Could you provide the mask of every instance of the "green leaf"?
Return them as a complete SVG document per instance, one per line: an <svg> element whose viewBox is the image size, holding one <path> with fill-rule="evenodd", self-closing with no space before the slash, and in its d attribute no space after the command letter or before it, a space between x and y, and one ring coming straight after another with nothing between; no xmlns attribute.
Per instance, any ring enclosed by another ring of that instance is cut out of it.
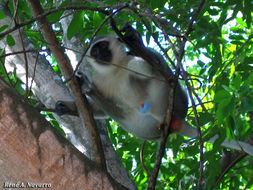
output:
<svg viewBox="0 0 253 190"><path fill-rule="evenodd" d="M217 92L216 93L214 97L215 102L223 102L225 100L231 99L232 97L228 91L224 90L221 90Z"/></svg>
<svg viewBox="0 0 253 190"><path fill-rule="evenodd" d="M222 101L218 104L218 108L216 112L217 117L218 121L218 124L221 125L224 121L230 114L234 112L235 103L234 101L234 97L233 99L231 95L230 97L228 97Z"/></svg>
<svg viewBox="0 0 253 190"><path fill-rule="evenodd" d="M240 75L236 75L232 82L235 88L235 89L239 89L242 83L242 80Z"/></svg>
<svg viewBox="0 0 253 190"><path fill-rule="evenodd" d="M163 5L168 1L166 0L151 0L150 3L153 9L157 8L161 8L165 6Z"/></svg>
<svg viewBox="0 0 253 190"><path fill-rule="evenodd" d="M246 32L244 30L240 28L235 26L236 27L232 27L229 29L235 33L239 33L243 34Z"/></svg>
<svg viewBox="0 0 253 190"><path fill-rule="evenodd" d="M0 11L0 19L5 19L6 17L3 11L1 9Z"/></svg>
<svg viewBox="0 0 253 190"><path fill-rule="evenodd" d="M245 4L244 11L244 15L246 18L246 22L249 29L252 24L252 1L248 0L244 0L244 6Z"/></svg>
<svg viewBox="0 0 253 190"><path fill-rule="evenodd" d="M213 145L213 149L216 150L218 150L221 145L224 141L226 137L224 136L226 135L219 135L219 136L215 141Z"/></svg>
<svg viewBox="0 0 253 190"><path fill-rule="evenodd" d="M253 57L252 56L250 57L245 57L244 61L242 61L246 64L249 64L247 65L253 64Z"/></svg>
<svg viewBox="0 0 253 190"><path fill-rule="evenodd" d="M243 82L247 85L249 84L250 85L251 84L252 86L253 81L252 83L253 79L253 73L252 71L248 78Z"/></svg>
<svg viewBox="0 0 253 190"><path fill-rule="evenodd" d="M231 90L228 86L224 85L220 85L228 92L232 91Z"/></svg>
<svg viewBox="0 0 253 190"><path fill-rule="evenodd" d="M242 18L237 18L236 20L238 24L242 27L246 27L247 25L243 20Z"/></svg>
<svg viewBox="0 0 253 190"><path fill-rule="evenodd" d="M51 120L50 122L57 130L62 136L66 136L66 135L63 129L61 128L56 120Z"/></svg>
<svg viewBox="0 0 253 190"><path fill-rule="evenodd" d="M245 40L243 36L241 35L230 35L229 38L233 40L239 40L237 41L241 40Z"/></svg>
<svg viewBox="0 0 253 190"><path fill-rule="evenodd" d="M8 28L8 25L4 25L0 27L0 32L1 32Z"/></svg>
<svg viewBox="0 0 253 190"><path fill-rule="evenodd" d="M213 115L211 113L201 112L200 111L199 116L200 114L199 121L200 126L204 126L205 124L209 122L213 119Z"/></svg>
<svg viewBox="0 0 253 190"><path fill-rule="evenodd" d="M56 21L60 20L60 18L64 12L65 11L61 11L51 14L47 17L49 22L51 23L55 23Z"/></svg>
<svg viewBox="0 0 253 190"><path fill-rule="evenodd" d="M205 63L203 61L199 60L198 59L197 63L200 67L204 67L205 65Z"/></svg>
<svg viewBox="0 0 253 190"><path fill-rule="evenodd" d="M64 2L63 0L59 6L60 7L65 7L69 4L70 4L72 3L68 0L65 0Z"/></svg>
<svg viewBox="0 0 253 190"><path fill-rule="evenodd" d="M81 12L77 12L74 16L71 22L68 27L67 32L67 38L70 39L79 32L81 31L83 24L84 11L79 11Z"/></svg>
<svg viewBox="0 0 253 190"><path fill-rule="evenodd" d="M220 12L216 9L209 9L208 11L210 15L215 16L213 15L218 15L219 13Z"/></svg>
<svg viewBox="0 0 253 190"><path fill-rule="evenodd" d="M10 46L14 46L15 45L15 41L13 37L12 36L8 34L7 37L7 44Z"/></svg>
<svg viewBox="0 0 253 190"><path fill-rule="evenodd" d="M226 133L226 138L227 136L228 140L230 140L234 137L232 137L233 135L232 131L234 131L235 127L235 123L234 118L230 115L226 120L226 127L225 125Z"/></svg>
<svg viewBox="0 0 253 190"><path fill-rule="evenodd" d="M241 106L242 110L246 112L253 111L253 97L246 96L242 99L242 103Z"/></svg>

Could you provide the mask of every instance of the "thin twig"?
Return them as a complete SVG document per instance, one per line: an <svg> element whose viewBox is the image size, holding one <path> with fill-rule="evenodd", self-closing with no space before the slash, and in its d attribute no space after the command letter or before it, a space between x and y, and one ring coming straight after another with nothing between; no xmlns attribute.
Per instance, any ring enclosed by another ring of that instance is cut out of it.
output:
<svg viewBox="0 0 253 190"><path fill-rule="evenodd" d="M108 13L110 12L106 11L102 8L91 7L85 6L80 6L78 7L74 6L71 6L67 7L58 7L57 9L42 13L36 17L29 20L25 22L18 24L17 24L12 28L4 32L0 33L0 38L1 38L10 33L20 28L33 23L36 21L37 21L52 14L62 11L71 10L75 10L79 11L86 10L97 11L102 13L106 15L110 14Z"/></svg>
<svg viewBox="0 0 253 190"><path fill-rule="evenodd" d="M24 52L25 68L26 80L26 84L25 84L26 86L25 97L27 100L29 93L29 88L28 84L29 86L28 81L29 83L28 78L28 60L25 47L23 38L21 30L21 28L18 28L18 31L22 47L23 52ZM16 16L16 18L15 19L17 24L21 23L20 22L19 16L16 10L15 12L17 13ZM18 6L18 2L17 4L14 5ZM18 7L14 7L17 9L18 9Z"/></svg>
<svg viewBox="0 0 253 190"><path fill-rule="evenodd" d="M90 141L92 148L93 159L104 169L106 169L106 164L101 140L92 114L88 108L88 101L85 96L83 96L79 85L78 84L77 80L72 80L69 84L74 96L76 103L79 115L83 125L87 130L90 137ZM60 67L62 72L66 78L72 76L73 70L71 66L70 61L64 52L63 46L61 47L49 22L45 17L41 17L41 19L38 19L37 22L39 26L46 41L50 42L55 45L49 45L50 49L54 55L56 60ZM38 17L39 15L43 15L43 9L41 5L39 0L28 0L29 5L35 17Z"/></svg>
<svg viewBox="0 0 253 190"><path fill-rule="evenodd" d="M219 183L228 171L232 168L239 162L248 155L246 154L248 153L242 152L238 152L238 154L234 156L233 157L230 163L226 163L228 164L224 170L225 171L221 171L221 172L216 178L215 182L211 188L212 189L214 189Z"/></svg>
<svg viewBox="0 0 253 190"><path fill-rule="evenodd" d="M5 57L14 55L27 53L40 52L47 52L48 50L49 49L43 50L30 49L28 50L24 50L26 51L21 50L23 51L18 51L5 54L0 56L0 60L1 59Z"/></svg>
<svg viewBox="0 0 253 190"><path fill-rule="evenodd" d="M187 36L188 38L188 36L192 30L193 24L196 19L197 19L198 15L202 9L205 4L206 0L202 0L198 8L194 13L190 22L188 25L187 30L185 34L185 36Z"/></svg>
<svg viewBox="0 0 253 190"><path fill-rule="evenodd" d="M175 89L176 85L176 78L175 80L170 86L171 88L168 95L169 99L166 113L163 124L164 130L163 128L162 136L160 141L160 145L154 168L152 173L150 176L147 190L151 190L155 189L155 187L157 179L161 164L162 159L165 153L166 143L168 137L171 132L170 126L172 113L173 108L174 94Z"/></svg>
<svg viewBox="0 0 253 190"><path fill-rule="evenodd" d="M128 68L128 67L123 66L118 64L110 63L110 65L117 67L120 69L121 69L134 73L136 75L137 75L147 78L151 80L155 80L166 83L168 82L166 80L155 77L150 76L136 71ZM99 60L101 63L108 64L108 62L103 61ZM93 57L86 55L86 57L88 57L92 59L94 59Z"/></svg>
<svg viewBox="0 0 253 190"><path fill-rule="evenodd" d="M204 161L203 144L202 135L198 117L197 112L196 106L194 101L193 96L192 90L187 79L185 82L189 92L190 100L191 100L194 113L195 117L196 124L198 132L199 141L200 147L200 175L198 183L198 186L199 190L202 190L203 177L204 171ZM184 46L188 38L188 36L192 30L193 24L196 20L205 3L206 0L202 0L198 8L194 13L189 24L187 28L187 32L185 33L185 37L187 37L183 39ZM183 57L184 53L184 48L182 52L181 50L181 57ZM184 76L186 80L186 73ZM184 70L182 66L182 70ZM181 47L183 47L182 45Z"/></svg>
<svg viewBox="0 0 253 190"><path fill-rule="evenodd" d="M144 148L146 144L147 141L145 140L142 145L140 153L140 159L143 169L149 178L150 175L145 165L143 157Z"/></svg>
<svg viewBox="0 0 253 190"><path fill-rule="evenodd" d="M199 185L198 183L199 189L202 189L203 176L204 168L204 164L203 143L201 129L199 123L199 122L196 106L192 95L193 93L191 88L190 85L186 79L186 84L189 94L190 99L192 104L193 111L195 116L195 120L198 132L198 136L200 145L200 172Z"/></svg>

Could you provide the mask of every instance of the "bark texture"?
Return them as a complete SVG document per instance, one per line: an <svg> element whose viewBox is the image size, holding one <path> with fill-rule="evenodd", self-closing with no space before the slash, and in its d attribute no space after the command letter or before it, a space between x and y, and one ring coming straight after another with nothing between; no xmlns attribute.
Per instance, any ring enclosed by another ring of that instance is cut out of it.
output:
<svg viewBox="0 0 253 190"><path fill-rule="evenodd" d="M115 183L109 174L100 168L81 153L54 129L36 110L23 100L20 97L14 90L9 87L0 79L0 167L0 184L1 188L10 185L23 185L26 187L30 185L42 185L49 186L53 189L125 189L120 185Z"/></svg>

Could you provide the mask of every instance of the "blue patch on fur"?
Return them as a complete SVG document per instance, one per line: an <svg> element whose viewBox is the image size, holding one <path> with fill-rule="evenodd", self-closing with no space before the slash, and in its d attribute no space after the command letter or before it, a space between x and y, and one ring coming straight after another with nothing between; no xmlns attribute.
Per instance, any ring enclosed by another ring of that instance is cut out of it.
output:
<svg viewBox="0 0 253 190"><path fill-rule="evenodd" d="M145 102L145 103L140 106L142 106L140 112L143 114L147 113L150 109L151 106L149 101Z"/></svg>

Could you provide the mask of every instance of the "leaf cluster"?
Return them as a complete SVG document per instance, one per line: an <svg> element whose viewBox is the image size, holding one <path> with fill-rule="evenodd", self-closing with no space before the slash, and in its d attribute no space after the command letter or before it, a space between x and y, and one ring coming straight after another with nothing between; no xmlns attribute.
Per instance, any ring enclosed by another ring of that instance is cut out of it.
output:
<svg viewBox="0 0 253 190"><path fill-rule="evenodd" d="M219 161L222 157L220 143L225 138L245 141L253 135L253 122L252 118L253 108L253 63L252 48L253 44L252 17L252 3L248 0L237 1L233 0L217 1L207 1L199 13L192 26L189 28L190 21L199 6L199 1L193 0L162 0L158 1L146 0L139 0L139 8L136 8L135 12L131 9L125 9L115 14L114 18L119 25L129 21L141 34L148 45L160 51L173 61L177 58L171 46L173 45L179 49L185 33L190 29L185 48L182 63L187 73L187 79L190 83L198 114L195 116L191 106L187 117L189 123L196 126L195 117L199 118L199 124L206 133L205 140L216 134L220 134L221 138L213 145L204 143L204 188L210 189L221 169ZM199 142L195 139L190 140L181 136L171 135L167 143L166 154L162 162L157 189L197 189L199 175ZM72 15L72 19L67 29L67 38L71 39L77 35L83 42L84 49L88 44L91 38L99 27L98 35L112 33L109 22L100 25L109 16L99 11L73 8L65 15L63 9L49 14L48 18L60 42L63 40L63 29L60 21L62 17ZM143 141L139 140L127 133L114 121L108 120L107 125L109 136L118 154L129 173L140 189L146 189L148 178L141 165L139 154ZM253 183L252 177L253 173L252 158L248 157L240 162L227 173L215 189L237 189L241 188L250 189ZM48 12L62 8L70 7L80 7L85 6L109 11L113 8L117 9L118 4L128 2L123 0L95 1L64 1L60 4L53 0L42 0L41 3ZM21 28L25 34L33 43L35 48L45 55L56 72L61 75L59 68L49 50L37 25L33 22ZM16 86L17 90L24 94L24 85L17 78L15 70L11 73L7 73L4 67L5 57L5 51L1 48L1 56L0 75ZM25 0L18 0L18 10L10 1L8 5L13 15L17 9L20 24L33 18L31 12ZM148 171L152 171L157 153L158 142L148 142L144 150L144 161ZM9 46L15 45L15 39L9 34L0 40L5 40ZM50 113L44 112L56 127L62 132L59 126ZM0 19L5 19L5 13L0 11ZM6 26L0 27L0 33L6 31ZM169 34L170 41L166 41L166 34Z"/></svg>

